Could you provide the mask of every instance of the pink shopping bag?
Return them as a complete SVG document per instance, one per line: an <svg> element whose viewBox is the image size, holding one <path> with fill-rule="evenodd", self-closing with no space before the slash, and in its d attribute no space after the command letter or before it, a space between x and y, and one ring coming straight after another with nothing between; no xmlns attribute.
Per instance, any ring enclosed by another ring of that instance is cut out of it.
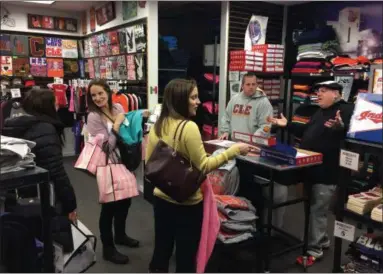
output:
<svg viewBox="0 0 383 274"><path fill-rule="evenodd" d="M106 155L103 149L103 138L104 138L102 134L98 134L98 135L94 137L91 141L86 142L83 149L80 154L74 166L77 169L83 170L88 172L93 175L97 174L96 173L97 167L106 165Z"/></svg>
<svg viewBox="0 0 383 274"><path fill-rule="evenodd" d="M139 195L137 183L135 176L122 164L117 161L113 161L110 157L107 166L101 166L97 167L96 175L99 193L99 203L106 203L134 197Z"/></svg>

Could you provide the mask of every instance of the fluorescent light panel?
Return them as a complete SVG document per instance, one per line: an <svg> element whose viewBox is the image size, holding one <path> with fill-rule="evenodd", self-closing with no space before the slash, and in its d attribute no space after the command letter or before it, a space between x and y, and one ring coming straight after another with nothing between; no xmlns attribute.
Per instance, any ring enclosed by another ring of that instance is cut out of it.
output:
<svg viewBox="0 0 383 274"><path fill-rule="evenodd" d="M56 1L23 1L29 3L44 4L50 5L54 3Z"/></svg>

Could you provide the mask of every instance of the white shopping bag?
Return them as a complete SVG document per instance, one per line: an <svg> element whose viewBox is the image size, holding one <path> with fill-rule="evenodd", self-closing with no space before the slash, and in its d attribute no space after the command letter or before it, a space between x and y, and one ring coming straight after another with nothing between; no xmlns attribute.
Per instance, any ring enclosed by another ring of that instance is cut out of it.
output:
<svg viewBox="0 0 383 274"><path fill-rule="evenodd" d="M54 242L55 260L54 258L55 272L58 273L82 273L88 270L96 261L96 256L95 252L96 248L96 238L93 234L84 224L77 220L77 225L71 225L74 245L74 250L70 253L64 253L62 247L58 244Z"/></svg>

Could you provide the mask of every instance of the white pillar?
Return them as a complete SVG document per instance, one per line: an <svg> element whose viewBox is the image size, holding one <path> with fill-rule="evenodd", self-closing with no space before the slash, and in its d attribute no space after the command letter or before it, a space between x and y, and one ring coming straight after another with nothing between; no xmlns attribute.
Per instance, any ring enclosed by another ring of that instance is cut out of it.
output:
<svg viewBox="0 0 383 274"><path fill-rule="evenodd" d="M218 124L219 132L221 128L221 121L223 116L226 109L227 81L228 57L228 52L229 18L229 1L222 1L221 4L221 15L220 38L220 70L219 74L220 78L219 85L219 99L218 104L219 102Z"/></svg>
<svg viewBox="0 0 383 274"><path fill-rule="evenodd" d="M147 52L148 56L147 57L147 71L148 75L147 79L148 87L148 109L152 110L158 102L158 36L158 1L147 1L148 8L147 27L147 42L148 40Z"/></svg>

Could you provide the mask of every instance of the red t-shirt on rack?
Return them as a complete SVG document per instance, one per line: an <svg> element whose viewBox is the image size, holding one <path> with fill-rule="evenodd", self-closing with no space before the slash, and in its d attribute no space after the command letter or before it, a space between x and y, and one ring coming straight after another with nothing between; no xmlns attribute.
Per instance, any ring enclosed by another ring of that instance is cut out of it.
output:
<svg viewBox="0 0 383 274"><path fill-rule="evenodd" d="M66 91L68 86L65 84L49 84L48 87L51 88L54 92L56 99L56 104L59 108L63 108L68 106L68 103L66 95Z"/></svg>

